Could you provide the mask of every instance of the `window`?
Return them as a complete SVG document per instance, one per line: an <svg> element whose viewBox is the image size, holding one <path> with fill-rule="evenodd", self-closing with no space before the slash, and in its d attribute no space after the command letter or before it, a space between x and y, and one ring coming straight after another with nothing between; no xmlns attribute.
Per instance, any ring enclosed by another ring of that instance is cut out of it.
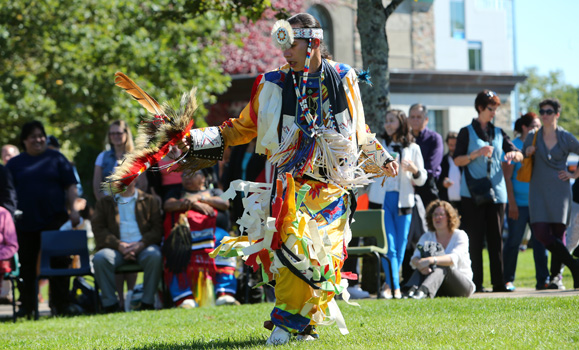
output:
<svg viewBox="0 0 579 350"><path fill-rule="evenodd" d="M307 12L316 18L320 22L323 32L324 37L323 41L328 49L329 53L333 55L334 54L333 39L332 23L331 18L327 10L322 6L318 5L314 5L307 10Z"/></svg>
<svg viewBox="0 0 579 350"><path fill-rule="evenodd" d="M482 42L469 41L468 43L469 71L482 71Z"/></svg>
<svg viewBox="0 0 579 350"><path fill-rule="evenodd" d="M464 0L451 0L450 5L451 37L455 39L465 39L465 19Z"/></svg>
<svg viewBox="0 0 579 350"><path fill-rule="evenodd" d="M430 110L430 108L427 112L427 116L429 120L428 123L427 128L435 131L441 135L444 135L443 124L443 111L441 110Z"/></svg>

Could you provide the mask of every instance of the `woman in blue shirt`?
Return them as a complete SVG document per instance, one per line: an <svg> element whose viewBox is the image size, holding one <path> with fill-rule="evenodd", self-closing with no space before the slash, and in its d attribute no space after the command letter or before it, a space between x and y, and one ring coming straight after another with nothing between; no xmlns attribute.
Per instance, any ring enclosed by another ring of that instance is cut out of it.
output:
<svg viewBox="0 0 579 350"><path fill-rule="evenodd" d="M506 291L503 273L502 244L502 232L507 194L501 165L501 161L509 162L513 161L520 162L523 158L522 153L516 148L502 129L493 125L492 121L501 103L499 96L495 92L488 90L484 90L477 95L475 102L475 108L478 114L477 118L473 119L472 123L459 131L454 157L455 164L464 168L461 184L461 201L464 229L469 236L470 245L469 250L472 262L473 278L477 292L483 292L483 260L482 255L485 239L488 247L489 261L493 291L498 292ZM489 176L491 183L491 188L495 195L494 201L489 203L477 204L467 185L466 175L467 171L475 179L479 179Z"/></svg>

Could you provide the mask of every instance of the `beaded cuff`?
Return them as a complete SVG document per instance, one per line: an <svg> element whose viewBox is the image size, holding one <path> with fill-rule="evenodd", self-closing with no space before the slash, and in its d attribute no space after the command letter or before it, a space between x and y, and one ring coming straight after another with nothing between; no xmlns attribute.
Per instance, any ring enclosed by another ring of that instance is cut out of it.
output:
<svg viewBox="0 0 579 350"><path fill-rule="evenodd" d="M205 128L195 129L191 131L191 146L190 155L197 158L216 160L222 160L224 151L224 141L220 129L217 127L209 127Z"/></svg>

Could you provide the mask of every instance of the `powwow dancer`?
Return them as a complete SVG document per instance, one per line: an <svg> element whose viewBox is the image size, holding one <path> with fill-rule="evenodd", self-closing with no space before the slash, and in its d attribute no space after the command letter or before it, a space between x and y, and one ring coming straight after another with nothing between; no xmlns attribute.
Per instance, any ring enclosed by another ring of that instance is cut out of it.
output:
<svg viewBox="0 0 579 350"><path fill-rule="evenodd" d="M313 16L302 13L276 23L272 31L272 39L281 49L288 64L259 76L254 83L250 101L238 118L228 120L218 127L194 129L182 119L179 125L184 126L179 132L168 133L170 142L182 137L188 149L184 158L179 160L181 170L190 171L209 166L221 157L225 147L247 143L257 136L256 152L267 155L270 162L275 165L278 176L275 184L269 184L235 181L224 195L231 198L236 191L244 191L245 212L238 222L247 236L224 238L213 254L226 257L240 256L257 271L260 267L265 284L275 279L276 301L269 324L276 326L267 341L268 345L285 344L296 334L300 340L316 340L315 326L337 322L342 333L348 332L334 297L340 293L348 301L347 281L341 279L340 269L346 257L346 247L351 238L350 219L355 209L354 189L369 184L375 176L397 176L398 165L369 132L365 122L356 72L347 65L331 61L323 42L323 30ZM109 180L113 190L120 190L154 162L154 156L133 155ZM121 81L116 83L147 107L147 103ZM154 115L170 125L176 121L154 110Z"/></svg>

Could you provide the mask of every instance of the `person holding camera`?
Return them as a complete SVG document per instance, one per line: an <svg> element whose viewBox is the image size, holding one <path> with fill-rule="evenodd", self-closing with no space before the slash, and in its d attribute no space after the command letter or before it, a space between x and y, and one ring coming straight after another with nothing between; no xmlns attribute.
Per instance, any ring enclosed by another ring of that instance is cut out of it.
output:
<svg viewBox="0 0 579 350"><path fill-rule="evenodd" d="M411 265L415 271L406 285L407 296L414 299L432 298L436 296L469 297L474 293L475 286L472 280L473 273L471 267L471 262L469 252L469 241L468 236L463 230L457 229L460 225L460 220L457 210L447 201L435 200L426 208L426 218L429 231L421 236L411 259Z"/></svg>
<svg viewBox="0 0 579 350"><path fill-rule="evenodd" d="M487 243L493 292L507 292L503 274L502 243L502 234L507 195L506 186L502 170L502 161L511 162L520 162L523 158L522 154L511 141L507 134L500 128L495 126L492 122L501 104L500 98L494 91L484 90L477 94L474 105L478 115L470 124L459 131L454 157L454 161L457 166L463 167L461 182L461 203L463 218L463 228L469 236L470 244L470 256L472 261L473 277L477 292L483 292L483 260L482 255L485 239Z"/></svg>

